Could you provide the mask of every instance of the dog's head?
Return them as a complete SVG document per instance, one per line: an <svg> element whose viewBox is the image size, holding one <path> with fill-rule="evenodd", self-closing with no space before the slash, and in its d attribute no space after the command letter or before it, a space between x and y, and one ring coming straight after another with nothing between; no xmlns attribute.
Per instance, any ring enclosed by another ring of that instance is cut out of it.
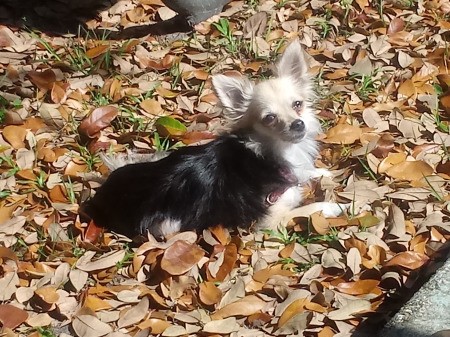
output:
<svg viewBox="0 0 450 337"><path fill-rule="evenodd" d="M279 140L296 144L306 137L315 137L320 130L320 126L311 108L312 90L311 80L308 74L308 66L305 60L301 46L298 41L294 41L286 49L276 66L276 77L271 79L262 81L255 85L245 77L234 77L222 75L215 75L212 79L215 91L222 105L225 109L224 113L225 117L236 122L236 127L243 128L251 127L255 132L270 139Z"/></svg>

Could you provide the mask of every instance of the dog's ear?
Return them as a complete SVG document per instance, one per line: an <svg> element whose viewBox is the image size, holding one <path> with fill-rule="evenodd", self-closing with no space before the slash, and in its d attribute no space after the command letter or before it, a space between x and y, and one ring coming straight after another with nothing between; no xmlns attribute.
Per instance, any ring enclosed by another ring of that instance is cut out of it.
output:
<svg viewBox="0 0 450 337"><path fill-rule="evenodd" d="M308 76L308 68L309 68L299 41L295 40L288 45L280 59L276 67L276 72L279 77L291 77L299 80Z"/></svg>
<svg viewBox="0 0 450 337"><path fill-rule="evenodd" d="M217 75L213 75L212 80L213 86L221 104L226 109L225 116L226 117L233 120L240 119L247 110L252 98L253 90L253 84L245 77L241 76L237 77L233 76Z"/></svg>

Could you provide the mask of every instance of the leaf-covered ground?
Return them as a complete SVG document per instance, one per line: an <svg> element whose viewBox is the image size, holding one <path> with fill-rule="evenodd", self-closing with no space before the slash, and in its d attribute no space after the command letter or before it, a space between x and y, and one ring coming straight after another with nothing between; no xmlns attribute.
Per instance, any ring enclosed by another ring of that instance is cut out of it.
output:
<svg viewBox="0 0 450 337"><path fill-rule="evenodd" d="M0 328L4 336L226 336L346 336L372 320L378 328L422 278L419 268L431 265L436 253L449 238L450 121L450 6L448 0L350 0L330 1L248 0L231 2L220 16L197 26L194 34L181 39L149 37L141 40L114 41L82 32L77 36L51 36L11 26L0 26L0 199ZM226 72L240 72L256 80L270 77L270 66L288 42L298 36L308 53L317 88L316 108L325 130L317 166L330 168L336 176L311 184L306 202L329 200L352 203L347 215L327 220L319 214L293 219L287 229L268 233L231 233L219 227L197 234L189 232L176 235L165 242L149 241L139 245L107 231L103 237L81 220L76 212L107 171L96 151L125 152L128 147L146 153L209 140L222 126L208 75ZM172 14L157 0L120 1L87 23L90 29L129 26L168 17ZM54 13L64 7L59 1ZM42 8L35 15L46 15Z"/></svg>

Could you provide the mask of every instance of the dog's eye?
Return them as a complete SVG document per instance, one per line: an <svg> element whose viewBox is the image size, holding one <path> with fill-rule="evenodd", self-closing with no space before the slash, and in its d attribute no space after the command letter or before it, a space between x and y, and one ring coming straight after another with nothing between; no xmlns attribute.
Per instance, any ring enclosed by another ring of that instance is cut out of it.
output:
<svg viewBox="0 0 450 337"><path fill-rule="evenodd" d="M294 101L292 105L292 107L295 111L299 111L302 107L303 106L303 102L301 101Z"/></svg>
<svg viewBox="0 0 450 337"><path fill-rule="evenodd" d="M262 118L262 121L264 125L270 125L274 123L276 121L277 117L275 114L268 114Z"/></svg>

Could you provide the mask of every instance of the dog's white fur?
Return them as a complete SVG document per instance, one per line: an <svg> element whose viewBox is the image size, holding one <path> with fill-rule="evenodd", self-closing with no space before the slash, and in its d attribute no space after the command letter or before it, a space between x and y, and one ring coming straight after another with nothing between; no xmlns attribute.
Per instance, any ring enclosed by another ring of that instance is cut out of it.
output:
<svg viewBox="0 0 450 337"><path fill-rule="evenodd" d="M269 151L289 163L293 172L298 180L299 185L290 188L270 207L268 215L256 225L260 228L268 228L275 229L281 224L286 224L293 209L301 204L303 190L301 186L313 178L331 174L326 170L315 168L314 160L318 154L318 149L316 137L321 131L320 124L313 111L311 105L314 95L306 61L299 41L294 41L286 49L276 67L276 77L254 85L245 77L232 77L221 75L215 75L212 79L215 90L225 110L224 116L234 123L234 128L248 128L254 130L251 134L252 141L247 145L258 154L264 156L264 152ZM291 141L287 127L299 117L305 123L306 135L299 141ZM321 210L328 215L333 216L341 213L342 209L339 205L330 203L318 203L317 210ZM268 114L275 114L280 122L287 126L281 130L265 126L261 121ZM295 111L292 104L296 101L304 102L301 111Z"/></svg>
<svg viewBox="0 0 450 337"><path fill-rule="evenodd" d="M268 215L257 224L258 229L266 228L275 229L281 225L286 225L289 220L296 216L302 215L307 216L317 211L321 211L327 216L336 216L340 214L345 206L339 204L325 202L317 203L314 207L302 208L296 208L302 204L303 185L312 179L331 174L327 170L316 168L313 162L318 154L317 136L321 131L320 124L314 113L311 105L314 95L306 61L299 41L294 41L286 49L276 67L276 77L253 84L246 76L234 77L222 75L213 75L212 80L215 91L224 109L224 115L231 125L232 130L246 129L249 134L251 140L245 145L257 154L263 156L269 152L282 161L287 162L298 181L298 185L291 187L284 192L269 209ZM131 152L127 155L114 158L103 156L103 160L111 170L133 162L153 161L161 159L166 153L155 155L136 155ZM289 129L293 121L300 119L304 122L305 134L301 139L293 139ZM181 224L176 221L169 221L160 225L161 234L167 234L179 230ZM269 114L275 115L278 122L276 127L264 124L263 118ZM296 100L302 102L301 109L293 109L293 104ZM278 125L285 125L281 129Z"/></svg>

